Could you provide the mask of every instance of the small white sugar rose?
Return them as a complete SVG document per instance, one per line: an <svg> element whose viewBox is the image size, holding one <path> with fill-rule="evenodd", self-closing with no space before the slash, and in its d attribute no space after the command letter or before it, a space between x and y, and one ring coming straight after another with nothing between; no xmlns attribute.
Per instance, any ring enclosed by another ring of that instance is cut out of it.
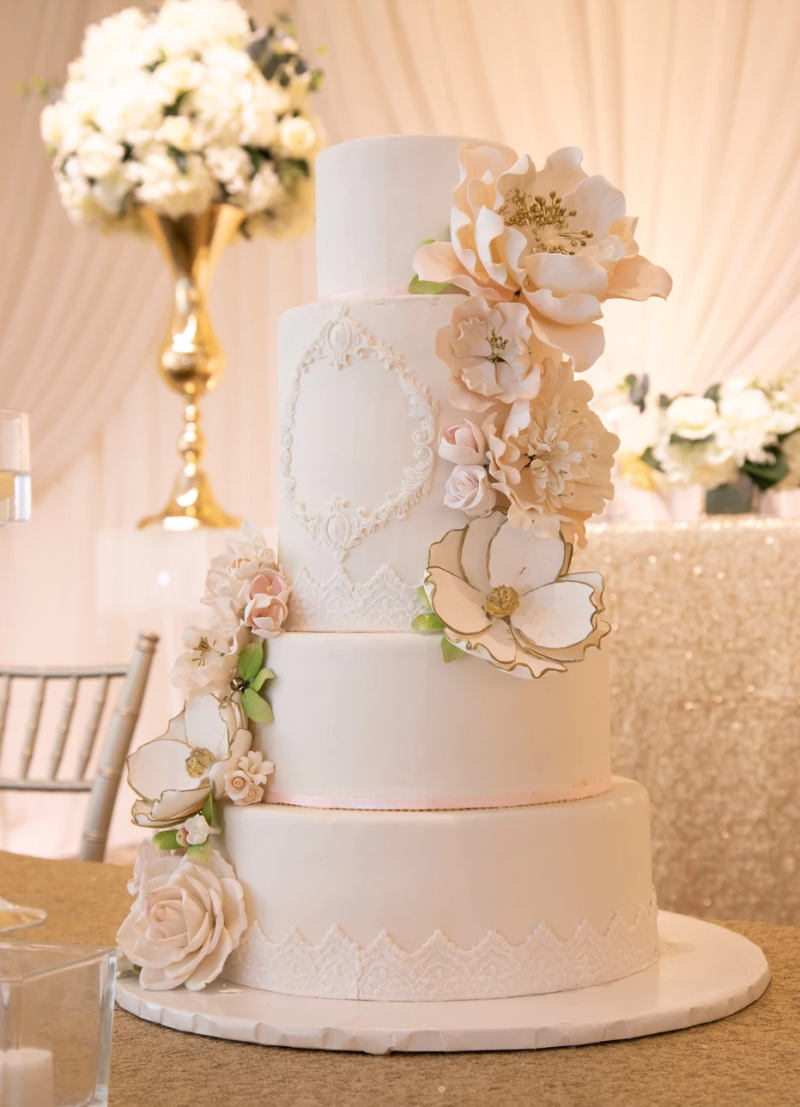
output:
<svg viewBox="0 0 800 1107"><path fill-rule="evenodd" d="M206 863L199 864L174 855L144 865L138 896L117 935L117 942L123 953L132 963L141 966L140 985L144 990L168 990L183 985L191 991L200 990L219 976L229 955L238 945L247 924L242 885L236 880L233 868L213 849Z"/></svg>
<svg viewBox="0 0 800 1107"><path fill-rule="evenodd" d="M493 509L496 501L496 492L490 483L488 471L482 465L458 465L453 471L445 484L444 506L463 511L470 517L486 514Z"/></svg>
<svg viewBox="0 0 800 1107"><path fill-rule="evenodd" d="M244 622L258 638L271 638L282 632L282 625L288 615L289 587L277 571L270 569L265 569L250 582L249 590L250 598L244 610Z"/></svg>
<svg viewBox="0 0 800 1107"><path fill-rule="evenodd" d="M263 798L264 792L263 787L254 783L247 772L237 769L225 775L225 793L237 805L248 805L260 802Z"/></svg>
<svg viewBox="0 0 800 1107"><path fill-rule="evenodd" d="M314 147L317 137L315 129L309 121L301 116L291 116L282 120L278 129L278 142L282 153L288 157L300 159L304 158Z"/></svg>
<svg viewBox="0 0 800 1107"><path fill-rule="evenodd" d="M211 835L220 833L217 829L210 825L202 813L188 819L178 831L178 835L181 845L203 845Z"/></svg>
<svg viewBox="0 0 800 1107"><path fill-rule="evenodd" d="M441 429L438 453L441 457L450 462L457 465L484 465L487 460L487 448L486 437L481 428L468 419L464 423L448 425Z"/></svg>
<svg viewBox="0 0 800 1107"><path fill-rule="evenodd" d="M251 750L239 760L238 767L249 775L250 779L256 784L266 784L268 776L274 772L274 765L271 761L265 760L263 754L259 751Z"/></svg>
<svg viewBox="0 0 800 1107"><path fill-rule="evenodd" d="M155 137L158 141L184 152L187 152L197 147L198 140L191 122L185 115L166 116Z"/></svg>

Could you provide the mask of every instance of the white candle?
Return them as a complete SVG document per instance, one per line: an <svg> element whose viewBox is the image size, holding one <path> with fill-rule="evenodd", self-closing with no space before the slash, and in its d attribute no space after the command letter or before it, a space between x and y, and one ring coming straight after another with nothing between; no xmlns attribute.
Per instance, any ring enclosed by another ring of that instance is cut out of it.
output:
<svg viewBox="0 0 800 1107"><path fill-rule="evenodd" d="M23 1048L18 1050L0 1051L0 1104L4 1107L54 1107L53 1056L51 1051L33 1048Z"/></svg>

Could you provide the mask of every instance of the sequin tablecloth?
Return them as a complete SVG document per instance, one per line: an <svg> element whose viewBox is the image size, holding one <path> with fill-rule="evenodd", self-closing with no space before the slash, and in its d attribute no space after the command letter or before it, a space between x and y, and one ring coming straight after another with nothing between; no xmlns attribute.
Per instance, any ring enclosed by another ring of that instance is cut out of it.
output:
<svg viewBox="0 0 800 1107"><path fill-rule="evenodd" d="M614 632L611 643L613 762L615 772L641 780L651 794L655 881L661 905L669 909L710 917L734 917L800 925L800 596L800 521L731 516L692 523L619 524L591 528L587 550L577 551L573 565L601 569L606 577L606 604Z"/></svg>

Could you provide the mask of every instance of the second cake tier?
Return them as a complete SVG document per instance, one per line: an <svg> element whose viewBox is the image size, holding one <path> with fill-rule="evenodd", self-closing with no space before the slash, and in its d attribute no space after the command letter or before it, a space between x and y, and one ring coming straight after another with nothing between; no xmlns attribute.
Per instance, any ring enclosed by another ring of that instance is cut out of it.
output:
<svg viewBox="0 0 800 1107"><path fill-rule="evenodd" d="M591 649L583 662L533 681L510 676L469 656L446 665L442 662L438 637L411 633L287 633L269 642L268 663L278 675L269 687L275 722L257 727L254 746L276 765L267 797L273 802L314 807L415 810L517 806L579 798L600 793L611 786L607 650Z"/></svg>

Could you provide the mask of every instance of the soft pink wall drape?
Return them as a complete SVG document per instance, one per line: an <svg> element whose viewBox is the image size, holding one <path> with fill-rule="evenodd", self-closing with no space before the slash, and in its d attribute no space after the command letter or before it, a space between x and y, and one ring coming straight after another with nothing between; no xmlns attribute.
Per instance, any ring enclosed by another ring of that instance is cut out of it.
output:
<svg viewBox="0 0 800 1107"><path fill-rule="evenodd" d="M588 171L603 173L626 191L630 211L640 216L641 250L672 272L675 289L669 303L610 304L606 317L607 350L592 379L603 388L631 371L650 373L656 389L697 388L729 374L773 373L797 363L800 344L800 4L793 0L336 0L297 0L295 11L305 46L325 45L326 84L318 102L332 142L368 134L419 131L484 135L529 151L538 161L560 144L582 145ZM125 5L117 0L0 0L0 129L4 152L0 170L0 406L19 406L32 412L36 520L28 526L0 532L0 658L68 663L126 656L136 624L179 625L182 615L122 604L116 616L97 586L99 555L165 498L173 474L180 405L155 376L154 355L165 317L169 286L159 258L147 244L74 230L61 210L38 135L39 102L18 98L13 84L33 76L58 76L78 50L83 25ZM215 322L229 357L228 377L206 406L210 469L223 504L273 524L276 435L276 327L282 310L315 297L312 238L296 243L257 242L232 249L219 266L212 295ZM161 731L170 705L165 650L154 673L141 739ZM254 0L249 6L259 20L281 4ZM122 816L116 834L128 835Z"/></svg>

